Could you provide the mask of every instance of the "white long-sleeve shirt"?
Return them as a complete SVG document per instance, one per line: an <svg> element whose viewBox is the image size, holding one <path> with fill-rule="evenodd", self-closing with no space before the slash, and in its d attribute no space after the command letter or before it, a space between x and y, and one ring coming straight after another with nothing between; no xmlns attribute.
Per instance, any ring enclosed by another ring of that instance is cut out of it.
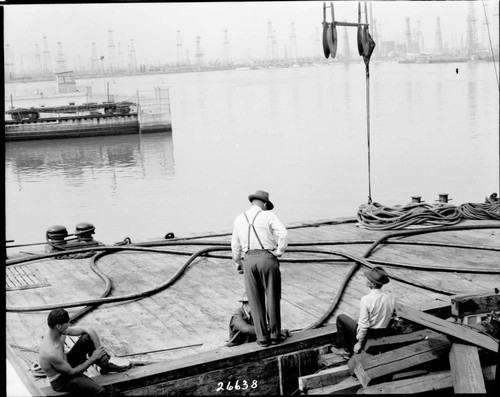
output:
<svg viewBox="0 0 500 397"><path fill-rule="evenodd" d="M361 298L360 305L360 312L357 330L357 339L360 341L364 340L368 329L373 329L386 328L389 324L393 315L395 304L394 298L388 293L384 292L380 289L371 289L369 293Z"/></svg>
<svg viewBox="0 0 500 397"><path fill-rule="evenodd" d="M287 230L275 214L270 211L262 211L258 205L253 205L245 212L251 224L257 212L261 211L257 216L254 223L255 228L265 250L272 250L277 249L276 254L279 256L283 254L287 246ZM249 249L262 249L252 227L250 230L250 244L248 241L248 231L249 225L243 213L235 219L232 236L231 245L233 260L237 260L241 259L242 253L246 253Z"/></svg>

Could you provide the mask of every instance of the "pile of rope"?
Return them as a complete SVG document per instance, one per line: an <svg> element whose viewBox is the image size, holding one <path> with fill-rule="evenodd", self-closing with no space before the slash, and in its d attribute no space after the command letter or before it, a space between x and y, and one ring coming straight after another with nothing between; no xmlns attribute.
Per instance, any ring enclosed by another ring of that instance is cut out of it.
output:
<svg viewBox="0 0 500 397"><path fill-rule="evenodd" d="M459 212L464 219L487 220L500 220L500 200L498 200L495 192L490 197L485 199L485 203L466 203L459 206L458 209Z"/></svg>
<svg viewBox="0 0 500 397"><path fill-rule="evenodd" d="M500 220L500 202L494 192L489 198L486 198L485 203L466 203L459 206L456 206L440 202L433 205L413 202L403 206L399 206L389 207L375 202L361 205L358 210L357 214L357 218L360 224L367 229L374 230L401 229L417 225L430 226L443 225L443 226L456 224L466 219L479 220Z"/></svg>
<svg viewBox="0 0 500 397"><path fill-rule="evenodd" d="M423 203L412 203L402 206L389 207L375 202L366 204L360 206L357 213L357 218L361 225L368 229L373 230L400 229L415 225L454 225L461 222L461 217L456 206L441 203L434 205Z"/></svg>

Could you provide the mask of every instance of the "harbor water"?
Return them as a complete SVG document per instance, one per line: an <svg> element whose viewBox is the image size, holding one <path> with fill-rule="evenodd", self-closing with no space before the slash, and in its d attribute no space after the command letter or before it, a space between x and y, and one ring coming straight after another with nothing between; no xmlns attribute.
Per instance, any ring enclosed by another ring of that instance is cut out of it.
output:
<svg viewBox="0 0 500 397"><path fill-rule="evenodd" d="M79 222L91 222L96 228L95 238L109 245L128 237L133 241L161 238L170 232L178 236L231 230L234 217L249 206L248 195L258 190L268 191L276 213L285 224L296 222L355 216L359 206L367 203L369 194L368 137L365 66L361 63L322 65L281 69L242 70L122 77L112 78L112 92L133 96L135 92L161 86L169 88L173 131L139 135L14 142L5 143L6 239L18 244L44 242L46 230L53 225L64 225L71 234ZM407 204L415 194L432 205L441 193L448 193L454 205L470 202L484 202L485 197L499 190L499 92L493 62L475 62L451 64L408 64L371 62L369 79L371 196L373 201L389 206ZM45 83L5 84L6 94L42 90ZM103 91L102 81L77 81L81 85L94 85L93 92Z"/></svg>

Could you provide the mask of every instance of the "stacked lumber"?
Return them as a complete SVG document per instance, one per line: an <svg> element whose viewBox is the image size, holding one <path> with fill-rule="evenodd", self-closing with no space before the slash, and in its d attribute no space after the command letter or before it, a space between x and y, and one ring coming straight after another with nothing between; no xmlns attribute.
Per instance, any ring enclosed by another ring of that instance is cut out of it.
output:
<svg viewBox="0 0 500 397"><path fill-rule="evenodd" d="M411 323L420 328L412 332L367 340L364 351L351 357L347 362L325 355L320 362L331 367L312 375L299 377L299 388L303 394L409 394L440 390L458 393L486 393L498 388L500 360L499 340L500 332L500 292L496 288L493 293L489 291L465 295L457 295L451 298L451 317L446 320L401 304L396 304L396 311L399 318ZM481 323L470 324L470 317L483 319Z"/></svg>

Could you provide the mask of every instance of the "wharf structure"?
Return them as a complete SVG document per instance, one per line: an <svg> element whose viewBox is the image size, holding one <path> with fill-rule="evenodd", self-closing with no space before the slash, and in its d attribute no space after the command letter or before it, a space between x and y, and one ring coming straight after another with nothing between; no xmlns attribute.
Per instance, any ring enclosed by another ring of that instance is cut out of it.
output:
<svg viewBox="0 0 500 397"><path fill-rule="evenodd" d="M420 228L406 231L368 230L351 218L287 224L291 244L280 261L282 278L282 328L290 329L292 336L280 345L263 348L254 343L227 348L229 318L239 305L238 300L244 290L243 276L236 272L231 260L229 231L181 237L165 236L165 240L154 240L124 245L94 246L66 255L60 251L49 254L13 256L7 260L6 327L8 358L33 395L60 395L52 391L46 378L34 378L29 366L36 361L40 338L45 330L48 309L64 306L69 312L73 322L95 327L110 355L130 360L135 366L122 374L100 375L93 368L87 373L110 391L118 391L126 395L204 395L222 392L233 395L290 395L299 391L299 378L313 374L322 368L322 360L335 340L337 317L341 312L357 318L360 298L368 292L363 271L376 265L383 266L389 274L390 283L384 287L402 304L446 318L450 316L450 296L474 291L493 291L499 287L498 252L500 248L500 220L467 220L455 226ZM91 251L91 257L78 256Z"/></svg>

